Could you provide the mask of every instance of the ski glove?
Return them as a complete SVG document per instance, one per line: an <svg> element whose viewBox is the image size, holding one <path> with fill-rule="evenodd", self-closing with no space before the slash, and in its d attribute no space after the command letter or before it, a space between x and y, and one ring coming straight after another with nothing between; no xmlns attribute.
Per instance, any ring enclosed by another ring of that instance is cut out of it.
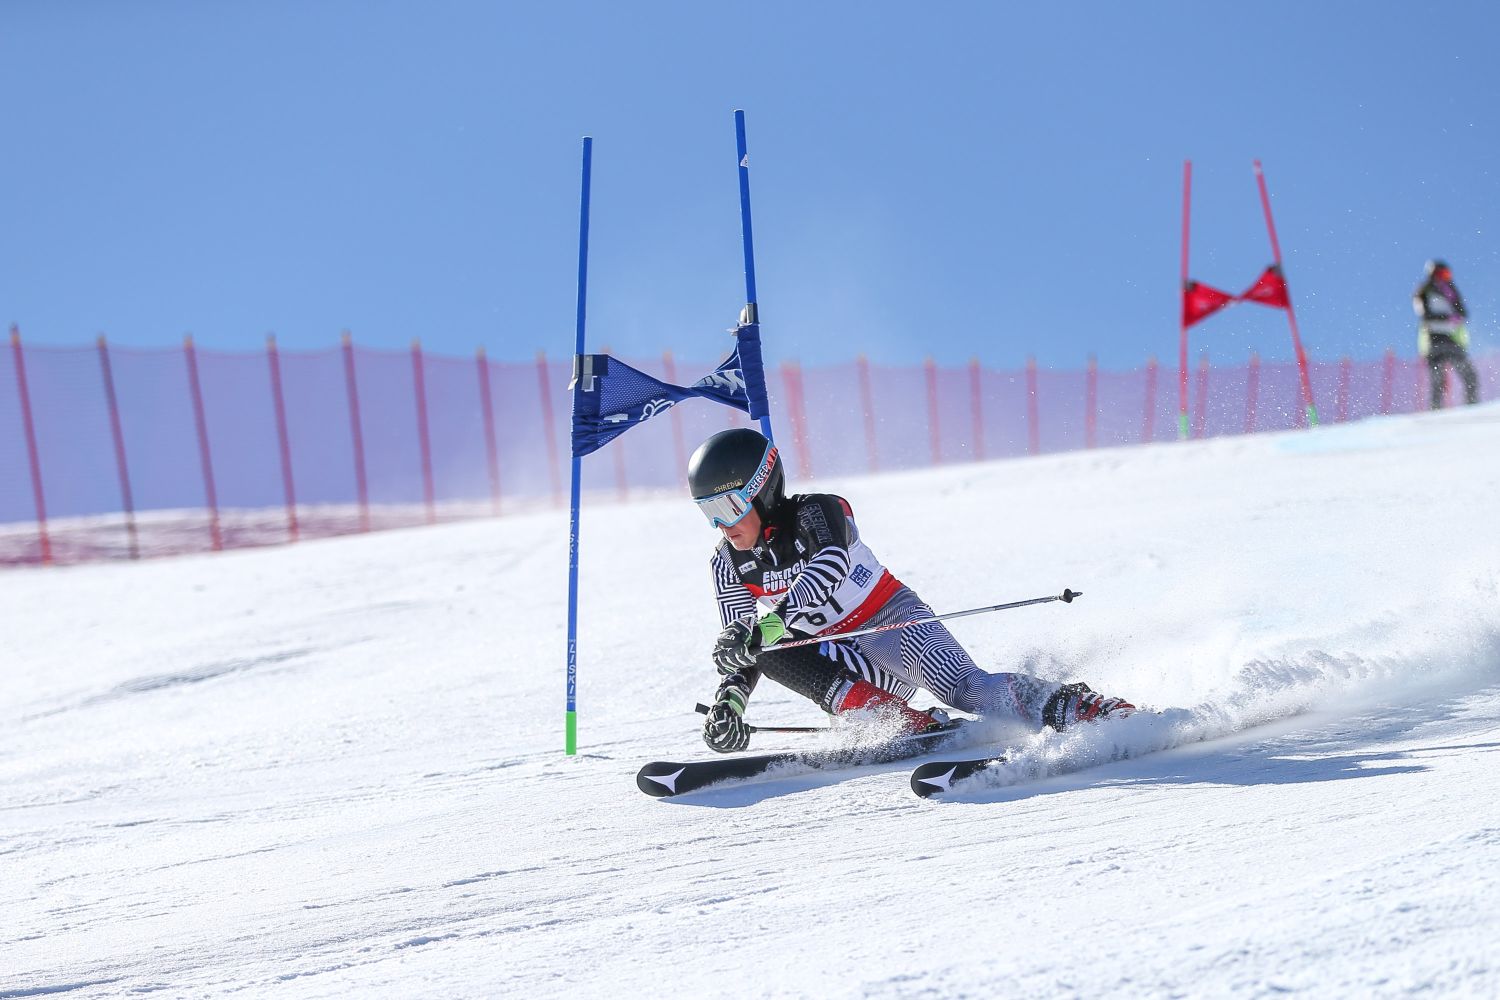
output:
<svg viewBox="0 0 1500 1000"><path fill-rule="evenodd" d="M720 673L726 675L752 668L755 664L755 657L767 647L774 645L787 633L784 622L776 612L772 611L759 618L754 626L740 620L733 621L722 630L716 642L712 656L713 661Z"/></svg>
<svg viewBox="0 0 1500 1000"><path fill-rule="evenodd" d="M705 719L703 730L703 737L708 746L719 752L732 752L747 749L749 742L750 730L743 717L750 693L749 681L741 674L731 673L721 684L716 694L716 701Z"/></svg>
<svg viewBox="0 0 1500 1000"><path fill-rule="evenodd" d="M720 674L731 675L754 666L754 656L749 647L752 635L752 631L749 625L742 621L731 621L721 632L714 647L712 659Z"/></svg>

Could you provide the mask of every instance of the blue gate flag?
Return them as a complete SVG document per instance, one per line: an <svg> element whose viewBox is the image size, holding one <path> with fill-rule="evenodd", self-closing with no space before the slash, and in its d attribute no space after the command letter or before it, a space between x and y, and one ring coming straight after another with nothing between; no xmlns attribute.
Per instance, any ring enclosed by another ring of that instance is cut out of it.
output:
<svg viewBox="0 0 1500 1000"><path fill-rule="evenodd" d="M736 329L737 346L712 372L687 387L665 383L630 366L607 354L586 354L574 357L572 455L577 459L597 451L625 431L687 399L701 397L740 409L754 418L767 412L765 383L761 363L758 325L748 324Z"/></svg>
<svg viewBox="0 0 1500 1000"><path fill-rule="evenodd" d="M735 332L737 343L736 353L741 361L741 369L749 404L748 414L752 420L762 421L769 417L768 398L764 374L758 321L753 318L753 306L747 306L746 312L751 314L748 319L743 317Z"/></svg>

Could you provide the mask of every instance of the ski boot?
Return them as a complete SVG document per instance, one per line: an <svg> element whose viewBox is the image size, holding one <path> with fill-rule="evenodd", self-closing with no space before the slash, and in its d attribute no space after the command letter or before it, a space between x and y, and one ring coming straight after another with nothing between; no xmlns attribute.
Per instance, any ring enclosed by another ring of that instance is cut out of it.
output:
<svg viewBox="0 0 1500 1000"><path fill-rule="evenodd" d="M1044 725L1056 730L1061 730L1077 723L1094 721L1107 717L1124 717L1133 713L1136 706L1119 698L1105 697L1095 692L1082 681L1062 685L1047 701L1042 712Z"/></svg>
<svg viewBox="0 0 1500 1000"><path fill-rule="evenodd" d="M936 708L925 711L914 709L896 695L878 688L864 679L854 682L833 714L840 717L857 710L870 710L879 715L897 715L902 723L900 735L912 735L942 728L949 724L948 713Z"/></svg>

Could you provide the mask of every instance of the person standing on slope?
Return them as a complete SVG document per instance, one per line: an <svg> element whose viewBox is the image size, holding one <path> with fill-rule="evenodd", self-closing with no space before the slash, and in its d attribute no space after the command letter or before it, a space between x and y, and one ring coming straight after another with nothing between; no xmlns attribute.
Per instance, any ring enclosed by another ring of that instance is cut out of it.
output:
<svg viewBox="0 0 1500 1000"><path fill-rule="evenodd" d="M687 479L694 502L722 536L710 563L722 628L711 656L722 678L703 728L704 742L721 753L746 749L751 734L743 716L751 694L763 674L812 701L832 716L866 708L898 717L903 732L916 733L944 724L946 712L913 710L906 702L920 686L952 708L978 715L1007 717L1056 729L1111 715L1126 715L1135 707L1122 699L1102 697L1082 682L1060 684L1020 673L988 673L976 665L924 602L886 569L862 539L847 500L830 494L785 495L783 467L774 444L753 429L737 428L708 437L690 459ZM917 622L904 628L777 651L776 642L897 622Z"/></svg>
<svg viewBox="0 0 1500 1000"><path fill-rule="evenodd" d="M1413 294L1413 307L1419 318L1419 352L1427 361L1430 376L1431 410L1442 408L1446 378L1445 365L1451 364L1459 374L1463 382L1466 402L1471 405L1478 402L1478 375L1467 353L1468 337L1466 308L1461 295L1453 282L1451 269L1445 261L1434 259L1426 264L1426 279Z"/></svg>

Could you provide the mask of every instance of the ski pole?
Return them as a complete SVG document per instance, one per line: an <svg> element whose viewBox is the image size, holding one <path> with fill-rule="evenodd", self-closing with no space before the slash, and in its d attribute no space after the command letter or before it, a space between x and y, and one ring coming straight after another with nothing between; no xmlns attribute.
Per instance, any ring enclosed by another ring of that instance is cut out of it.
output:
<svg viewBox="0 0 1500 1000"><path fill-rule="evenodd" d="M765 726L749 725L748 728L751 733L810 733L825 732L830 728L826 726ZM700 703L695 706L695 710L700 714L707 715L711 710L709 706Z"/></svg>
<svg viewBox="0 0 1500 1000"><path fill-rule="evenodd" d="M898 629L918 624L943 621L967 616L1057 601L1070 603L1083 593L1065 588L1062 594L1047 596L948 613L906 622L900 622L837 633L833 633L777 644L762 650L768 652L820 643L835 639L852 637Z"/></svg>

